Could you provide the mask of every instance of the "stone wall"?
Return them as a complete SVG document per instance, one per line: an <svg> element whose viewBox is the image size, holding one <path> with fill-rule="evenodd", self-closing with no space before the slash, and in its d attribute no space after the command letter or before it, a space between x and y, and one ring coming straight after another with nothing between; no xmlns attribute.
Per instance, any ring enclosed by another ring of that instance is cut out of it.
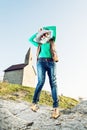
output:
<svg viewBox="0 0 87 130"><path fill-rule="evenodd" d="M10 83L16 84L14 83L18 84L22 84L23 74L23 70L22 69L20 70L11 71L5 72L5 74L3 80L4 81L8 81Z"/></svg>
<svg viewBox="0 0 87 130"><path fill-rule="evenodd" d="M30 65L27 65L24 69L23 74L23 78L22 85L25 86L35 87L35 83L36 75L32 66L33 65L28 64Z"/></svg>

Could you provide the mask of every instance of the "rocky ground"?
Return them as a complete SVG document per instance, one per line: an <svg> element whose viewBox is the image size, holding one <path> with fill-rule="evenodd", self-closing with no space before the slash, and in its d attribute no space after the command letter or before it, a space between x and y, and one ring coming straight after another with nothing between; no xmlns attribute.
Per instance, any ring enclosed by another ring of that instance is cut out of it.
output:
<svg viewBox="0 0 87 130"><path fill-rule="evenodd" d="M20 101L16 101L0 99L0 130L87 130L87 101L84 101L77 105L77 106L70 110L60 110L61 114L61 115L58 119L54 119L50 118L52 110L52 108L47 106L44 106L40 105L40 110L39 108L38 112L34 112L30 110L30 105L28 102Z"/></svg>

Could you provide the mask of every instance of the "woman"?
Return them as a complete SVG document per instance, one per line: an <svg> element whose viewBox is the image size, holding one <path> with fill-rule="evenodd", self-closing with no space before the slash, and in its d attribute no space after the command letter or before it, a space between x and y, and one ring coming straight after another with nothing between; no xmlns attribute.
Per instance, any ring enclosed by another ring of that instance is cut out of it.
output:
<svg viewBox="0 0 87 130"><path fill-rule="evenodd" d="M57 87L56 70L56 62L54 61L58 61L57 56L56 58L55 47L55 42L54 44L56 37L56 27L54 26L50 26L46 27L43 27L43 29L40 29L38 33L35 34L31 37L29 39L30 42L37 47L37 69L38 81L34 94L31 109L32 110L36 112L38 109L37 103L39 102L39 99L41 91L45 81L46 76L46 72L47 72L49 79L49 81L51 89L52 96L53 102L53 109L52 118L56 118L59 117L58 102Z"/></svg>

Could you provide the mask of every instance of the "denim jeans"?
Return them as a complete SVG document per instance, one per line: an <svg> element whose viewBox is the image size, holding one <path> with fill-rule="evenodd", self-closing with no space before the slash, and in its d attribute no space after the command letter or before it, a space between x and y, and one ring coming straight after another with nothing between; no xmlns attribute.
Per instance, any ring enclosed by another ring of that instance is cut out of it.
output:
<svg viewBox="0 0 87 130"><path fill-rule="evenodd" d="M45 60L39 59L37 62L37 67L38 81L34 94L33 99L33 101L31 102L36 103L39 101L40 94L43 86L45 82L46 75L46 71L47 72L49 79L49 81L51 89L52 97L53 101L53 105L54 109L56 107L58 107L58 99L57 90L57 86L56 71L56 63L51 60L47 61L44 59Z"/></svg>

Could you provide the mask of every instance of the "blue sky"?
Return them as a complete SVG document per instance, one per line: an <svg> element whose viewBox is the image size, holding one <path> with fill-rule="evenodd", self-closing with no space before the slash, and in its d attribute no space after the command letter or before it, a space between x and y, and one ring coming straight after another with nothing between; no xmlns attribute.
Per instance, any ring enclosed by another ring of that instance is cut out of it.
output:
<svg viewBox="0 0 87 130"><path fill-rule="evenodd" d="M77 97L87 97L86 91L87 83L87 57L86 59L87 53L87 0L47 0L41 1L43 0L37 0L36 2L33 0L0 0L0 78L1 78L3 74L3 70L7 68L11 65L22 63L24 62L25 55L29 47L33 48L32 49L34 60L34 65L36 69L35 58L35 56L36 48L28 42L28 38L34 33L41 27L43 26L54 25L57 27L57 36L56 45L59 58L59 63L57 63L57 67L58 89L58 93L66 96ZM48 79L47 78L44 88L50 91L50 87L48 83Z"/></svg>

